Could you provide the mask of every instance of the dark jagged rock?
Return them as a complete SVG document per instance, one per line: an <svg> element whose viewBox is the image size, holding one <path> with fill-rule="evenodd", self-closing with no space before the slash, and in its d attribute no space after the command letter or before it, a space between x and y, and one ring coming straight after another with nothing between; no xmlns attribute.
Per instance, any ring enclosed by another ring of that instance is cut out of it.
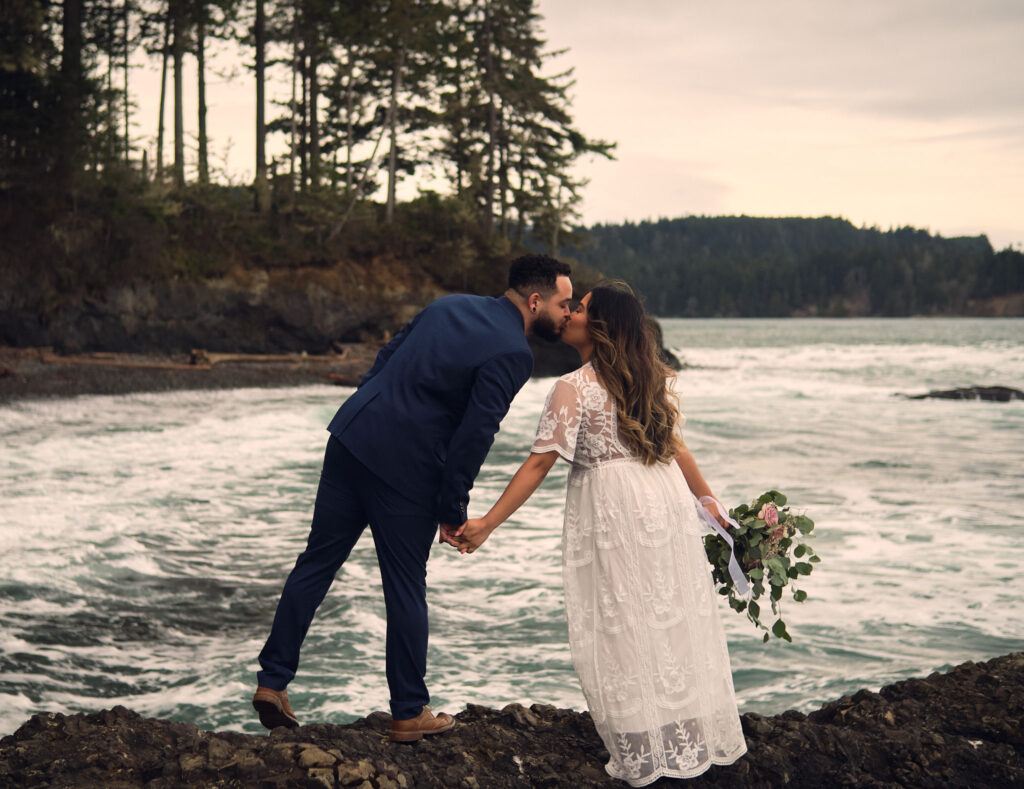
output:
<svg viewBox="0 0 1024 789"><path fill-rule="evenodd" d="M1008 402L1012 400L1024 400L1024 392L1013 388L1002 386L974 386L972 387L965 387L949 390L935 390L925 394L913 395L901 395L908 399L917 400L929 398L964 400L978 400L1002 402Z"/></svg>
<svg viewBox="0 0 1024 789"><path fill-rule="evenodd" d="M533 377L557 377L577 369L581 363L579 353L572 347L560 342L552 342L530 336L528 340L534 359Z"/></svg>
<svg viewBox="0 0 1024 789"><path fill-rule="evenodd" d="M682 370L684 365L680 361L674 354L665 347L663 331L661 325L655 318L649 316L648 320L655 336L655 340L659 349L659 355L662 361L672 369L678 371Z"/></svg>
<svg viewBox="0 0 1024 789"><path fill-rule="evenodd" d="M530 336L529 343L534 355L534 377L556 377L577 369L581 362L578 352L572 347L560 342L551 342ZM672 369L677 371L683 369L683 365L675 355L664 346L661 326L654 318L650 318L658 346L660 359Z"/></svg>
<svg viewBox="0 0 1024 789"><path fill-rule="evenodd" d="M292 730L278 729L266 736L200 731L191 724L144 718L122 707L93 714L38 714L0 743L0 786L125 787L359 787L365 789L427 787L622 787L603 772L606 754L588 715L538 704L527 708L515 703L499 711L472 705L458 715L454 731L410 745L395 745L386 738L390 717L378 712L349 725L311 724ZM691 787L903 787L1024 787L1024 652L982 663L965 663L946 673L885 686L878 694L865 690L829 703L808 716L792 710L776 716L742 715L749 753L729 767L714 767L702 776L677 785ZM660 781L655 786L670 786L678 782Z"/></svg>

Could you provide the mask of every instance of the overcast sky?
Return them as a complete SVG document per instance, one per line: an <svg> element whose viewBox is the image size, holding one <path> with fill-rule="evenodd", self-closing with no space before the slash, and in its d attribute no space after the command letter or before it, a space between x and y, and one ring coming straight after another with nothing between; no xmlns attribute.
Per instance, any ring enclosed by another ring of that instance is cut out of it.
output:
<svg viewBox="0 0 1024 789"><path fill-rule="evenodd" d="M569 49L551 64L551 73L574 66L573 111L578 126L586 135L617 142L616 161L588 160L578 170L589 179L582 214L586 224L689 215L842 216L859 225L890 227L910 225L948 236L986 233L997 248L1024 245L1024 0L716 0L537 0L549 49ZM230 171L251 178L253 156L251 78L245 73L231 80L213 80L209 116L213 152L221 156L231 138ZM155 125L155 111L143 100L140 115L145 133Z"/></svg>
<svg viewBox="0 0 1024 789"><path fill-rule="evenodd" d="M997 248L1024 243L1024 0L720 0L716 2L669 0L624 3L619 0L539 0L550 48L570 48L559 63L576 66L575 117L584 133L618 142L617 161L589 163L580 170L590 178L583 215L588 223L701 214L844 216L860 226L916 226L946 235L987 233Z"/></svg>

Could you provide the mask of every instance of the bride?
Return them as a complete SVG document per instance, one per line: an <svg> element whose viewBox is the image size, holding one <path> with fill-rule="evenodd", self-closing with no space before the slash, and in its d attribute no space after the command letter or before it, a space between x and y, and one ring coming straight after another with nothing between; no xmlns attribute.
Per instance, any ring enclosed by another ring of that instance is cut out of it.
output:
<svg viewBox="0 0 1024 789"><path fill-rule="evenodd" d="M662 777L693 778L713 765L731 764L746 752L734 694L726 641L720 622L694 498L713 495L681 437L682 422L672 390L676 375L661 362L642 305L625 285L615 284L593 288L570 318L561 338L579 351L584 365L559 379L548 396L531 454L485 517L468 520L460 534L447 541L470 554L533 493L559 456L570 462L562 542L564 591L572 657L593 721L610 755L606 772L639 787Z"/></svg>

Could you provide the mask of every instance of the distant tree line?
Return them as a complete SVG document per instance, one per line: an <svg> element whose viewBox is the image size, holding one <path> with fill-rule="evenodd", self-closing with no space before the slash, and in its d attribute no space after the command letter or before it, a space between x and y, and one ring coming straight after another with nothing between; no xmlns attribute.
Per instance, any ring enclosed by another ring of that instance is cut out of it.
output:
<svg viewBox="0 0 1024 789"><path fill-rule="evenodd" d="M908 227L884 231L874 228L859 228L841 218L692 217L615 225L597 225L585 229L587 244L561 250L609 276L625 279L645 296L649 309L659 316L713 316L868 315L893 316L965 313L970 302L1024 292L1024 253L1009 248L996 253L985 236L946 238Z"/></svg>

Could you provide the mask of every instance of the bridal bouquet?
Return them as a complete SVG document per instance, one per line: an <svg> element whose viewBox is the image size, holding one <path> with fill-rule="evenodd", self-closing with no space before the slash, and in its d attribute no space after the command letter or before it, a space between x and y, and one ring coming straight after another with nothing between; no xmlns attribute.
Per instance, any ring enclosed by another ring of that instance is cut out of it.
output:
<svg viewBox="0 0 1024 789"><path fill-rule="evenodd" d="M710 507L720 512L721 508L715 500L706 497L700 501L705 508L704 518L717 532L704 538L705 549L719 594L728 596L730 607L741 613L745 611L749 620L765 632L763 641L767 642L772 635L792 642L781 615L781 602L784 587L804 576L811 575L813 565L821 560L808 544L796 538L811 538L814 524L806 515L791 513L784 494L773 490L761 495L749 505L743 504L728 512L732 526L728 533L733 546L721 535L725 531L706 509ZM765 594L769 595L775 620L770 629L761 620L761 605L757 602ZM794 601L801 602L807 599L807 593L790 585Z"/></svg>

